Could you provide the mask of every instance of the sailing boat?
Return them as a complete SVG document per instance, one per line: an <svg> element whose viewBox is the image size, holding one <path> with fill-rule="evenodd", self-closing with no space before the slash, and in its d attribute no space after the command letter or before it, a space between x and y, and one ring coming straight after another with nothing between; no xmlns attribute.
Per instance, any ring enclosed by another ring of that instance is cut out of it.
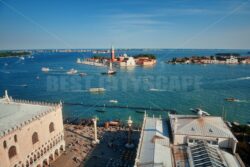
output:
<svg viewBox="0 0 250 167"><path fill-rule="evenodd" d="M112 62L110 62L108 71L106 72L101 73L104 75L112 75L116 74L116 70L115 72L112 67Z"/></svg>

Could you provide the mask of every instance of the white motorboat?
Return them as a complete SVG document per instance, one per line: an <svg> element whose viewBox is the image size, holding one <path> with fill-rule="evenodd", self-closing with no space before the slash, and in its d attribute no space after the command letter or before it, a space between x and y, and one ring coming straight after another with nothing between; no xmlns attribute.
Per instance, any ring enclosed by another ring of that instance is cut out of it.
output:
<svg viewBox="0 0 250 167"><path fill-rule="evenodd" d="M103 88L90 88L89 91L92 92L104 92L106 90Z"/></svg>
<svg viewBox="0 0 250 167"><path fill-rule="evenodd" d="M50 70L50 69L46 67L42 67L41 71L45 72L49 72Z"/></svg>
<svg viewBox="0 0 250 167"><path fill-rule="evenodd" d="M116 100L109 100L110 103L118 103L118 101Z"/></svg>
<svg viewBox="0 0 250 167"><path fill-rule="evenodd" d="M204 116L209 116L211 115L207 112L199 108L193 109L191 108L190 110L198 114L200 114Z"/></svg>
<svg viewBox="0 0 250 167"><path fill-rule="evenodd" d="M78 71L72 68L73 69L70 69L69 71L65 72L70 75L76 74Z"/></svg>

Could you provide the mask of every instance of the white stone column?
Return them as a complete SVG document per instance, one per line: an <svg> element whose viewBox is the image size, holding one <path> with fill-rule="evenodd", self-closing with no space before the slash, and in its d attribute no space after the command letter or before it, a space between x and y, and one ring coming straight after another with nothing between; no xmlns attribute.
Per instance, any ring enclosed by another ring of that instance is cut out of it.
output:
<svg viewBox="0 0 250 167"><path fill-rule="evenodd" d="M127 148L133 148L134 146L133 142L132 144L131 141L131 130L133 121L132 120L130 116L129 117L129 118L127 122L129 128L128 135L128 141L126 145L124 146Z"/></svg>
<svg viewBox="0 0 250 167"><path fill-rule="evenodd" d="M97 118L96 117L92 119L94 126L94 140L91 142L94 144L98 144L99 142L98 138L97 137Z"/></svg>

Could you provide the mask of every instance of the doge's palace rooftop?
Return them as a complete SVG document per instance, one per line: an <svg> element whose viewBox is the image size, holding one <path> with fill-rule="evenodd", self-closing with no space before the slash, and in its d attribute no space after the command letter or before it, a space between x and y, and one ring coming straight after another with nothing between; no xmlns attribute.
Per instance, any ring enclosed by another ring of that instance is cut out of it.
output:
<svg viewBox="0 0 250 167"><path fill-rule="evenodd" d="M13 99L9 97L7 91L5 91L5 96L2 98L0 98L0 138L30 123L35 120L36 120L50 112L55 111L55 109L61 105L62 104L55 104L43 102L36 102L25 100L21 100Z"/></svg>

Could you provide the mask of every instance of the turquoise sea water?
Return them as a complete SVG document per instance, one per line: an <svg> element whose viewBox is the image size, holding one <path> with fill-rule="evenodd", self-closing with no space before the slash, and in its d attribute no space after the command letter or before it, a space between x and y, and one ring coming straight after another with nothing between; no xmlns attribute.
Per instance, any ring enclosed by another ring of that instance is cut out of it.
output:
<svg viewBox="0 0 250 167"><path fill-rule="evenodd" d="M138 67L126 69L127 68L117 68L117 75L113 76L104 76L99 73L106 71L107 68L76 64L76 59L89 57L93 53L43 53L35 54L33 59L26 58L23 61L18 58L0 58L0 91L3 95L5 88L13 98L34 100L57 101L80 103L84 104L138 106L174 109L180 114L192 114L189 108L195 108L200 107L206 111L213 115L222 115L223 107L226 114L226 118L231 121L237 121L243 123L250 121L250 65L176 65L166 64L165 61L169 60L173 57L179 57L195 55L210 55L220 52L236 52L244 55L249 51L243 50L166 50L131 50L126 52L129 55L140 53L151 53L157 55L157 64L152 67ZM89 107L64 105L63 112L65 118L69 117L80 118L89 118L97 115L102 121L116 119L126 120L130 114L135 122L140 122L143 115L135 112L135 110L129 109L106 108L106 113L100 113L96 112L97 107ZM101 94L91 94L87 90L92 87L104 87L107 91ZM73 68L79 71L89 74L83 77L76 75L67 75L66 71ZM158 111L146 111L150 115L161 116L166 116L166 112ZM240 102L227 102L223 99L233 97L240 99ZM47 74L41 71L41 67L48 67L53 70ZM118 100L117 104L110 103L109 100ZM126 53L123 50L119 53Z"/></svg>

